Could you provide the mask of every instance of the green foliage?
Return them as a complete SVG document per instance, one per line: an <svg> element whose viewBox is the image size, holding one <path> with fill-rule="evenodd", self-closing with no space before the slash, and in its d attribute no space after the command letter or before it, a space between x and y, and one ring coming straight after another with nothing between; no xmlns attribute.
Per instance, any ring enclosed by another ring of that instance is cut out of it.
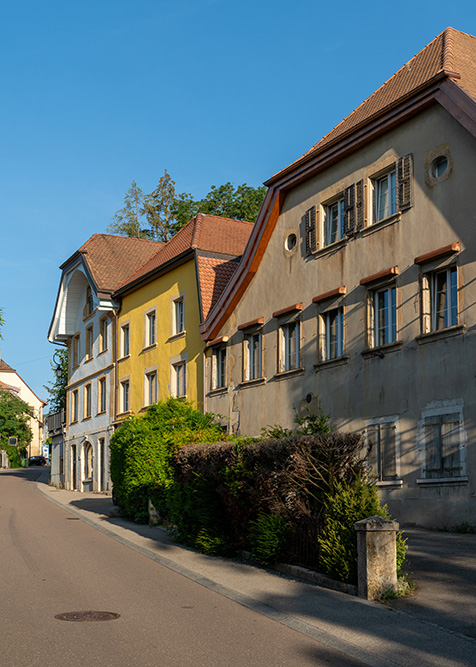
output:
<svg viewBox="0 0 476 667"><path fill-rule="evenodd" d="M30 408L27 403L8 391L0 390L0 442L1 448L7 452L12 467L19 467L21 456L31 440L32 432L29 425L30 415ZM8 437L15 437L19 440L17 447L8 444Z"/></svg>
<svg viewBox="0 0 476 667"><path fill-rule="evenodd" d="M272 514L259 513L256 519L250 522L250 542L253 552L261 563L266 565L277 561L283 552L289 535L289 528L286 522L280 515Z"/></svg>
<svg viewBox="0 0 476 667"><path fill-rule="evenodd" d="M5 323L5 322L2 316L3 310L2 306L1 308L0 306L0 341L3 337L1 331Z"/></svg>
<svg viewBox="0 0 476 667"><path fill-rule="evenodd" d="M396 563L397 575L402 575L402 569L406 559L406 555L408 548L407 542L407 538L403 538L403 531L399 531L396 536Z"/></svg>
<svg viewBox="0 0 476 667"><path fill-rule="evenodd" d="M328 495L326 501L326 525L318 540L320 551L320 562L329 576L347 583L355 583L357 579L357 544L354 524L361 519L377 515L388 518L387 506L381 506L375 484L365 482L360 475L355 480L354 484L342 483L336 483L334 496Z"/></svg>
<svg viewBox="0 0 476 667"><path fill-rule="evenodd" d="M150 235L147 229L143 229L144 219L144 196L142 191L133 179L130 187L126 192L124 198L124 206L115 213L109 226L107 231L116 234L138 238L149 238Z"/></svg>
<svg viewBox="0 0 476 667"><path fill-rule="evenodd" d="M56 348L53 359L50 362L50 366L54 373L54 381L48 382L48 385L44 385L44 389L49 393L50 397L48 402L50 411L54 413L66 409L66 388L68 381L68 348ZM61 369L61 375L59 378L56 374L56 370L59 366ZM56 363L55 359L59 359Z"/></svg>
<svg viewBox="0 0 476 667"><path fill-rule="evenodd" d="M262 428L260 434L262 439L285 439L289 438L292 434L292 430L287 429L278 424L273 425L275 426L267 426Z"/></svg>
<svg viewBox="0 0 476 667"><path fill-rule="evenodd" d="M153 493L153 502L160 513L165 514L167 510L167 492L174 483L174 473L171 463L172 456L181 446L197 441L217 440L223 437L223 432L214 422L215 417L211 414L204 414L193 408L191 404L183 400L172 399L150 406L144 415L131 417L114 433L111 439L111 478L121 511L140 522L146 522L148 514L147 504L149 493Z"/></svg>
<svg viewBox="0 0 476 667"><path fill-rule="evenodd" d="M311 413L309 409L303 417L299 416L295 408L295 416L294 421L299 427L295 432L299 434L306 435L325 433L331 433L330 420L330 416L325 414L322 410L321 406L319 404L318 413L316 414Z"/></svg>

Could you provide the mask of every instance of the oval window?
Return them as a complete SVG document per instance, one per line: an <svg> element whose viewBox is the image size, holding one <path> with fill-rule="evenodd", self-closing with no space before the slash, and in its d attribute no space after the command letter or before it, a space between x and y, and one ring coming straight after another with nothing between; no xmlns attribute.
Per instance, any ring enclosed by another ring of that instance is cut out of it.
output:
<svg viewBox="0 0 476 667"><path fill-rule="evenodd" d="M285 244L285 249L289 251L294 249L297 243L297 239L296 234L292 233L291 232L286 239Z"/></svg>
<svg viewBox="0 0 476 667"><path fill-rule="evenodd" d="M448 165L448 159L444 156L439 156L432 162L431 169L431 174L433 178L438 179L444 174L447 169Z"/></svg>

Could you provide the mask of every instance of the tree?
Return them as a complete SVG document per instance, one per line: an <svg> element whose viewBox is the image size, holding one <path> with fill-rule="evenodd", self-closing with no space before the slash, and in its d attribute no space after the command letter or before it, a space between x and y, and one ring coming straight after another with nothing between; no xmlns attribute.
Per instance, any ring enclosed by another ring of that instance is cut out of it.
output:
<svg viewBox="0 0 476 667"><path fill-rule="evenodd" d="M3 309L4 308L0 307L0 339L4 338L3 337L1 333L1 330L4 325L4 320L2 316Z"/></svg>
<svg viewBox="0 0 476 667"><path fill-rule="evenodd" d="M50 396L49 407L52 412L58 412L61 410L66 408L66 388L68 381L68 348L56 348L53 358L50 362L50 366L55 374L55 379L44 386L44 387ZM57 368L61 368L61 376L56 375Z"/></svg>
<svg viewBox="0 0 476 667"><path fill-rule="evenodd" d="M198 212L214 215L218 215L239 220L243 220L255 222L266 193L266 188L263 186L256 188L249 186L245 183L239 186L235 189L233 183L229 182L219 187L212 186L210 191L205 198L198 202Z"/></svg>
<svg viewBox="0 0 476 667"><path fill-rule="evenodd" d="M111 223L107 231L121 235L138 238L149 238L148 230L140 228L144 220L144 196L142 191L137 185L133 179L130 188L126 191L123 208L119 210L115 213Z"/></svg>
<svg viewBox="0 0 476 667"><path fill-rule="evenodd" d="M183 223L179 223L176 215L177 211L175 203L177 201L175 189L175 182L165 170L155 190L144 198L144 205L143 210L150 228L148 231L150 237L156 240L164 242L168 241L189 218ZM184 193L178 196L186 201L193 201L190 195Z"/></svg>
<svg viewBox="0 0 476 667"><path fill-rule="evenodd" d="M0 444L1 448L6 450L12 466L18 466L20 462L19 460L25 449L31 441L32 433L29 423L31 413L28 404L18 397L7 390L0 390ZM8 444L8 439L11 437L16 437L18 441L17 447Z"/></svg>

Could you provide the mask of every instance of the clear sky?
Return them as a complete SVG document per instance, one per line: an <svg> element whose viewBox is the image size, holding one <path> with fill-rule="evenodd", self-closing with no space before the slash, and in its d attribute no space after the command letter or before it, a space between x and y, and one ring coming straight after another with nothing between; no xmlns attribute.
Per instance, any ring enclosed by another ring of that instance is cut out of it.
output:
<svg viewBox="0 0 476 667"><path fill-rule="evenodd" d="M60 280L59 265L95 232L105 232L133 178L146 193L152 191L167 168L180 192L189 192L197 198L228 181L256 186L300 156L447 26L476 35L476 4L469 0L372 2L301 0L60 0L2 2L0 31L1 75L0 98L1 139L0 144L0 303L5 321L0 356L15 369L41 398L48 398L42 386L53 378L49 362L55 348L46 340Z"/></svg>

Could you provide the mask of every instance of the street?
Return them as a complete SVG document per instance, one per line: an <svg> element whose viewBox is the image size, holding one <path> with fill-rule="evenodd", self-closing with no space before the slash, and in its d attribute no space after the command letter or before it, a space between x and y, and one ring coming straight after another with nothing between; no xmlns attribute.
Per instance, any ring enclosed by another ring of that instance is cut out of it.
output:
<svg viewBox="0 0 476 667"><path fill-rule="evenodd" d="M99 665L103 666L156 665L338 665L343 667L362 664L296 631L253 611L194 582L112 539L48 500L35 490L34 483L46 470L33 468L19 471L2 471L0 475L0 549L1 579L0 630L1 664L6 667ZM116 620L81 622L57 620L55 615L80 611L112 612L121 615Z"/></svg>

